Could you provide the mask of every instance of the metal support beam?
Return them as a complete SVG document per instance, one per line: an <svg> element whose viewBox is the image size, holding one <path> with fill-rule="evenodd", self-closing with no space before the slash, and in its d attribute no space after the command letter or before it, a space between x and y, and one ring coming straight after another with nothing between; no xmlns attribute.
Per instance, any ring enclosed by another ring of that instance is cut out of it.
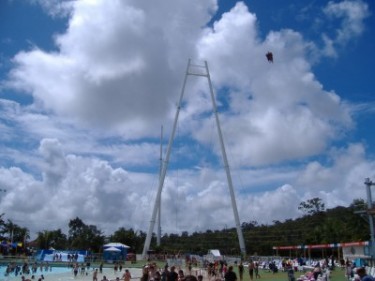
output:
<svg viewBox="0 0 375 281"><path fill-rule="evenodd" d="M368 178L366 178L364 183L366 186L367 200L367 204L369 224L371 240L371 256L374 257L375 257L375 243L374 224L374 219L373 214L368 211L373 209L373 203L372 199L371 186L374 186L375 184Z"/></svg>
<svg viewBox="0 0 375 281"><path fill-rule="evenodd" d="M158 203L158 213L157 220L158 224L157 238L157 246L160 246L161 244L161 196L160 199ZM162 170L163 161L162 152L163 131L163 126L161 126L160 146L160 161L159 178L160 178Z"/></svg>
<svg viewBox="0 0 375 281"><path fill-rule="evenodd" d="M154 228L156 216L159 207L159 203L161 199L161 194L164 183L165 178L170 156L172 146L177 126L177 123L182 103L185 88L188 75L188 71L190 63L190 59L187 67L182 89L176 112L172 130L169 140L165 159L162 166L161 173L159 179L159 184L157 192L157 196L155 202L148 232L146 238L142 254L142 257L145 258L149 249Z"/></svg>
<svg viewBox="0 0 375 281"><path fill-rule="evenodd" d="M148 232L146 238L142 254L143 258L145 258L150 246L153 231L157 212L160 207L161 192L163 187L173 142L177 125L179 114L181 107L185 89L187 78L189 76L199 76L207 78L209 86L211 99L217 127L224 166L226 173L228 185L237 232L241 254L246 257L246 250L236 203L234 190L230 171L223 138L215 98L210 76L207 62L205 61L204 65L197 65L191 64L191 60L189 58L182 89L180 96L174 121L172 132L170 137L166 154L165 162L163 163L159 180L159 185L156 199Z"/></svg>
<svg viewBox="0 0 375 281"><path fill-rule="evenodd" d="M217 127L220 143L222 154L225 169L227 178L228 186L230 192L232 207L234 215L239 242L240 248L242 255L246 256L246 249L245 245L242 231L237 207L235 197L229 165L226 152L222 134L219 117L218 115L216 103L212 85L207 62L205 64L210 91L212 103L216 121Z"/></svg>

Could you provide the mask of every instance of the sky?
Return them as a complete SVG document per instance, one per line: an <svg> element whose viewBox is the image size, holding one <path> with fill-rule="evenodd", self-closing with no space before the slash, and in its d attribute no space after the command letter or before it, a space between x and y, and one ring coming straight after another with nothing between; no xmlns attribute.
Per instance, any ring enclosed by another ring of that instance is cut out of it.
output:
<svg viewBox="0 0 375 281"><path fill-rule="evenodd" d="M67 233L69 220L79 217L86 224L95 225L108 236L121 227L147 233L157 192L160 166L160 149L164 160L189 59L200 66L207 62L214 91L241 223L254 221L265 224L297 218L303 215L298 209L299 203L316 197L321 198L327 208L350 205L354 199L366 199L365 178L375 179L375 134L373 128L375 117L374 80L375 20L375 2L369 0L301 1L253 0L243 1L221 0L161 0L152 2L141 0L88 0L74 1L52 0L0 0L0 133L0 213L18 225L29 228L32 238L40 231L61 229ZM161 221L162 233L194 232L234 227L235 223L211 100L207 77L188 76L162 194ZM269 63L264 55L273 52L274 61Z"/></svg>

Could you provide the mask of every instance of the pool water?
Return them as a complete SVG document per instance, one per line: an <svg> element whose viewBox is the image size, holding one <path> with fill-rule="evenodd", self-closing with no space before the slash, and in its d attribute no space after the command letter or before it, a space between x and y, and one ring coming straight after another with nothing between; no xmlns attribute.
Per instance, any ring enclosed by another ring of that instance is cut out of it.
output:
<svg viewBox="0 0 375 281"><path fill-rule="evenodd" d="M37 271L35 273L31 273L27 275L23 275L30 280L33 274L35 278L34 280L38 280L39 279L41 275L46 276L48 276L56 274L67 273L71 273L73 268L69 267L49 267L47 271L43 266L42 270L38 267ZM10 274L6 276L6 266L0 266L0 281L10 280L14 280L15 278L21 280L21 278L22 274L18 273L16 277L15 272L11 272Z"/></svg>
<svg viewBox="0 0 375 281"><path fill-rule="evenodd" d="M31 281L38 281L42 274L45 278L43 281L92 281L92 276L95 269L91 267L88 271L87 269L84 274L79 273L75 278L73 271L71 267L52 267L52 271L47 270L40 271L39 267L37 272L33 274L24 275L26 279L32 279L31 276L34 275L34 279ZM103 268L103 272L98 274L98 280L102 280L105 275L110 281L115 281L116 277L121 278L123 274L125 269L121 271L116 271L112 268ZM12 273L5 277L6 266L0 266L0 281L21 281L22 273L17 276L13 273ZM142 269L138 268L129 268L132 278L139 280L142 274Z"/></svg>

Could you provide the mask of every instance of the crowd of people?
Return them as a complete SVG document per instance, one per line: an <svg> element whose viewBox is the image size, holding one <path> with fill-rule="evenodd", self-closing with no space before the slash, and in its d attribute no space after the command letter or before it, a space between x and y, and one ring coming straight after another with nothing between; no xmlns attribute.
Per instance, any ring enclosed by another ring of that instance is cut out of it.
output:
<svg viewBox="0 0 375 281"><path fill-rule="evenodd" d="M227 265L227 263L223 261L219 261L215 262L209 263L204 264L205 268L203 271L195 269L193 269L191 262L188 262L184 272L184 269L180 267L166 265L162 268L158 268L157 263L150 263L144 266L142 270L142 274L141 281L203 281L204 277L203 276L204 274L209 281L238 281L237 276L234 270L233 265ZM242 262L240 265L244 268ZM242 281L242 276L240 280Z"/></svg>
<svg viewBox="0 0 375 281"><path fill-rule="evenodd" d="M157 264L155 263L150 263L143 267L141 281L194 281L198 280L196 276L191 274L191 266L188 265L187 269L188 273L189 274L185 274L184 270L181 268L176 268L176 266L173 266L169 267L167 263L163 269L158 268Z"/></svg>
<svg viewBox="0 0 375 281"><path fill-rule="evenodd" d="M52 271L52 267L50 266L48 262L40 262L42 263L35 262L31 264L27 262L25 262L21 265L19 265L14 262L7 264L7 266L5 272L5 276L8 276L12 274L15 276L22 275L31 275L29 274L35 275L38 271L42 273L44 271Z"/></svg>
<svg viewBox="0 0 375 281"><path fill-rule="evenodd" d="M347 259L346 258L345 263L343 262L341 263L345 265L345 275L349 281L375 281L375 278L371 275L367 271L365 266L360 266L356 265L356 263Z"/></svg>
<svg viewBox="0 0 375 281"><path fill-rule="evenodd" d="M67 261L70 262L77 262L79 257L78 253L68 253L66 257ZM63 255L60 253L55 253L53 256L53 261L64 261L63 259Z"/></svg>
<svg viewBox="0 0 375 281"><path fill-rule="evenodd" d="M141 268L142 269L140 281L240 281L244 281L244 274L248 274L248 279L252 280L261 278L258 268L267 269L264 262L261 263L257 260L251 260L245 264L241 260L239 263L235 262L228 265L223 259L218 261L204 263L202 268L193 267L194 263L187 262L185 267L178 266L174 265L170 266L167 263L159 269L157 262L150 262ZM138 281L139 275L133 278L129 269L123 270L123 264L119 263L113 264L114 275L107 269L103 272L103 262L96 268L94 267L90 268L90 264L80 263L76 262L72 264L72 272L75 279L79 274L86 276L94 281L130 281L136 277ZM333 267L327 259L315 263L312 268L297 278L294 277L295 265L292 260L283 261L279 264L272 262L267 263L269 272L275 273L274 268L287 272L288 281L329 281L329 272ZM38 263L37 262L29 264L26 262L20 266L15 263L9 263L6 269L6 275L21 276L21 281L44 281L44 272L53 270L48 262ZM343 271L349 281L375 281L375 279L367 272L365 267L358 267L353 263L347 260ZM113 277L109 280L107 276Z"/></svg>

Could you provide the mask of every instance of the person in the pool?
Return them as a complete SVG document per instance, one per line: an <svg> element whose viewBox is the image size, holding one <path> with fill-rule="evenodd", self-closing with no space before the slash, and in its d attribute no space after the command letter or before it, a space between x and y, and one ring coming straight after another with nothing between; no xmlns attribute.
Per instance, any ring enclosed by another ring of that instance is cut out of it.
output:
<svg viewBox="0 0 375 281"><path fill-rule="evenodd" d="M26 279L23 275L21 278L22 281L32 281L30 279Z"/></svg>
<svg viewBox="0 0 375 281"><path fill-rule="evenodd" d="M98 275L98 269L95 269L94 273L93 271L93 281L98 281L98 277L97 279Z"/></svg>

